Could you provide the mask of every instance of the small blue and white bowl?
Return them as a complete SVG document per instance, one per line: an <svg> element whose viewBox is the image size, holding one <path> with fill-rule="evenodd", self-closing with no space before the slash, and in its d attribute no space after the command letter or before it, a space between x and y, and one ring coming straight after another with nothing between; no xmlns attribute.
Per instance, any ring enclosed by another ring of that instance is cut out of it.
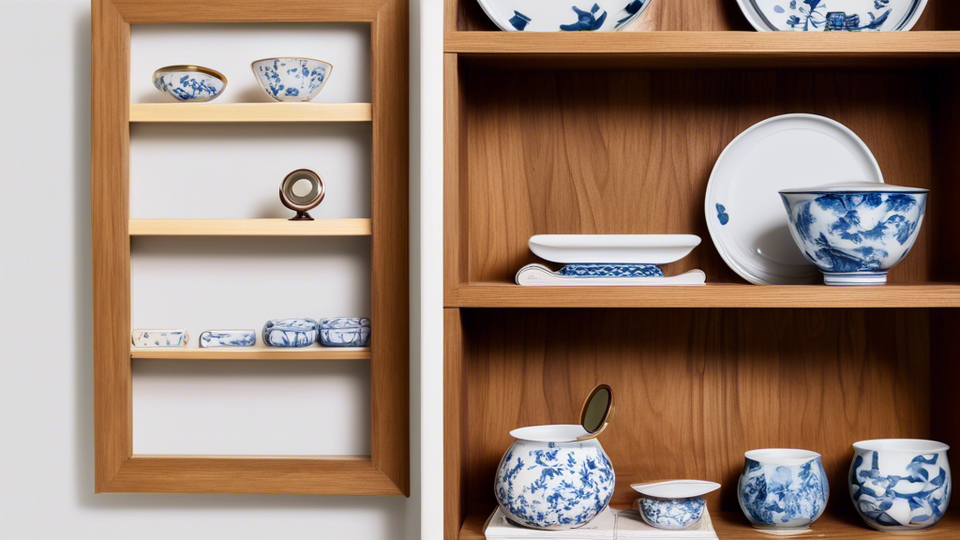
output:
<svg viewBox="0 0 960 540"><path fill-rule="evenodd" d="M337 318L326 318L320 320L320 344L326 347L367 347L370 343L370 319L362 317L339 317Z"/></svg>
<svg viewBox="0 0 960 540"><path fill-rule="evenodd" d="M924 218L929 190L874 183L847 183L810 188L787 189L779 191L789 218L789 229L793 238L807 259L817 266L824 275L824 283L828 285L881 285L886 283L888 271L905 258L915 243Z"/></svg>
<svg viewBox="0 0 960 540"><path fill-rule="evenodd" d="M935 441L907 439L883 439L857 442L853 445L854 457L850 470L849 487L855 509L866 524L875 529L886 532L904 532L923 529L933 526L941 519L948 507L952 492L952 475L947 457L948 445Z"/></svg>
<svg viewBox="0 0 960 540"><path fill-rule="evenodd" d="M636 501L634 506L646 523L652 527L668 530L682 530L690 528L700 522L706 507L705 495L718 489L721 485L713 482L693 480L677 480L645 484L632 484L631 488L643 495Z"/></svg>
<svg viewBox="0 0 960 540"><path fill-rule="evenodd" d="M222 94L227 84L227 79L221 72L205 67L189 65L175 65L161 68L156 71L153 76L154 86L159 90L169 94L180 101L189 102L205 102L213 100Z"/></svg>
<svg viewBox="0 0 960 540"><path fill-rule="evenodd" d="M317 341L319 330L319 324L315 320L307 318L297 319L277 319L267 321L262 332L263 342L268 345L278 347L305 347L313 344Z"/></svg>
<svg viewBox="0 0 960 540"><path fill-rule="evenodd" d="M820 454L808 450L786 449L763 449L746 452L744 469L739 480L737 494L742 511L753 526L759 529L794 530L798 531L807 528L823 514L829 497L829 485L822 463Z"/></svg>
<svg viewBox="0 0 960 540"><path fill-rule="evenodd" d="M306 58L286 57L264 59L253 62L251 67L257 80L265 92L273 99L284 102L305 102L314 99L326 84L332 72L332 64L318 60Z"/></svg>

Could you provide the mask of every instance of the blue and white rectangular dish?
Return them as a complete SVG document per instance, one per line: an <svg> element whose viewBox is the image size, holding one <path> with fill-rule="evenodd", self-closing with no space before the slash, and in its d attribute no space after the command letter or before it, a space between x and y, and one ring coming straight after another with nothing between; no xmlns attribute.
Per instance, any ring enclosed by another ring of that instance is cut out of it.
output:
<svg viewBox="0 0 960 540"><path fill-rule="evenodd" d="M253 330L212 330L201 333L199 340L199 347L204 348L229 347L250 347L255 345L256 341L256 332Z"/></svg>
<svg viewBox="0 0 960 540"><path fill-rule="evenodd" d="M370 319L362 317L340 317L336 318L325 318L320 321L320 344L327 347L367 347L370 343Z"/></svg>
<svg viewBox="0 0 960 540"><path fill-rule="evenodd" d="M295 318L291 319L276 319L267 321L263 329L262 336L264 343L270 346L281 347L306 347L316 342L319 334L319 324L315 320L307 318Z"/></svg>
<svg viewBox="0 0 960 540"><path fill-rule="evenodd" d="M132 345L139 348L176 348L185 347L189 339L188 332L184 329L173 329L169 330L133 330L131 337Z"/></svg>

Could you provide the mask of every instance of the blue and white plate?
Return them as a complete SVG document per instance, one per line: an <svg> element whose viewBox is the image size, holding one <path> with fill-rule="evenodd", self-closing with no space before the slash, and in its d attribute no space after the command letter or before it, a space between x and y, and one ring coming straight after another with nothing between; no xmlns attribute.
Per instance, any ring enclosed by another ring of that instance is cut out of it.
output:
<svg viewBox="0 0 960 540"><path fill-rule="evenodd" d="M548 32L581 31L614 31L622 29L639 17L642 13L654 0L479 0L480 5L488 16L497 26L506 31Z"/></svg>
<svg viewBox="0 0 960 540"><path fill-rule="evenodd" d="M928 0L738 0L740 7L751 24L759 31L805 31L809 32L832 31L858 32L871 31L906 31L911 29L919 19Z"/></svg>
<svg viewBox="0 0 960 540"><path fill-rule="evenodd" d="M851 181L883 183L883 177L876 159L861 139L845 126L829 118L807 114L789 114L768 119L746 130L727 146L715 165L706 190L705 213L709 232L721 256L731 269L753 284L814 284L822 281L819 270L803 254L792 238L779 191L790 188L804 188Z"/></svg>

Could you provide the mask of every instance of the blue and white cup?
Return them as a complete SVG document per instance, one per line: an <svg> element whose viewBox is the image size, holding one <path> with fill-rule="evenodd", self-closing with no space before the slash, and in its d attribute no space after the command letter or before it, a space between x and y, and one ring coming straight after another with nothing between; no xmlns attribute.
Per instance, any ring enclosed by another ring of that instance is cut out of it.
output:
<svg viewBox="0 0 960 540"><path fill-rule="evenodd" d="M850 470L849 485L851 496L856 510L866 524L875 529L886 532L902 532L923 529L933 526L941 519L949 504L952 490L952 477L947 457L948 445L936 441L909 439L880 439L858 442L853 445L854 457Z"/></svg>
<svg viewBox="0 0 960 540"><path fill-rule="evenodd" d="M752 525L759 529L795 530L807 528L823 514L829 497L828 481L822 463L820 454L808 450L790 449L762 449L745 452L745 465L738 484L738 499L742 510Z"/></svg>
<svg viewBox="0 0 960 540"><path fill-rule="evenodd" d="M706 508L705 495L720 488L720 484L713 482L694 480L676 480L643 484L632 484L631 488L641 494L634 506L641 516L644 522L653 527L666 530L682 530L691 528L699 523Z"/></svg>

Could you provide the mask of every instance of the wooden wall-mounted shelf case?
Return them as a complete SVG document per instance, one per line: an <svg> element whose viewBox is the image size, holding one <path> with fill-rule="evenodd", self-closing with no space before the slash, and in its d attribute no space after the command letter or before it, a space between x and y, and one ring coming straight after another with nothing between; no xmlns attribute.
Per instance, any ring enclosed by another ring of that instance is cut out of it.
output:
<svg viewBox="0 0 960 540"><path fill-rule="evenodd" d="M408 325L408 111L408 6L406 0L270 0L93 0L92 207L93 220L96 492L273 493L384 495L409 495ZM376 336L370 349L328 350L319 347L294 350L245 349L241 350L131 350L130 258L132 236L371 236L371 319ZM371 219L321 220L295 223L283 220L131 220L129 208L129 160L131 122L370 122L372 127ZM371 453L367 456L223 456L146 456L133 454L131 362L135 358L178 360L300 360L369 359L371 368ZM365 23L370 25L372 103L328 104L257 103L253 104L130 104L130 25L135 24L176 23L279 23Z"/></svg>
<svg viewBox="0 0 960 540"><path fill-rule="evenodd" d="M496 506L491 487L499 460L512 441L507 432L519 426L572 422L592 386L609 383L617 396L617 415L600 438L617 471L614 506L628 507L635 498L629 483L678 478L713 480L724 486L707 500L721 539L762 538L741 515L734 490L746 450L768 447L806 447L822 453L832 492L827 515L813 525L814 535L824 539L886 538L860 524L847 494L846 477L855 440L890 437L934 438L960 447L960 367L960 223L953 208L960 203L960 97L960 4L931 1L914 31L904 33L811 35L753 32L733 0L655 1L635 24L622 33L498 33L474 0L445 0L445 244L445 538L482 539L482 524ZM866 288L750 286L726 266L710 240L702 207L708 178L721 151L742 131L771 116L795 112L823 114L850 126L874 152L888 183L931 188L929 210L915 251L890 273L890 285ZM674 275L696 267L706 271L708 286L697 288L522 288L512 283L518 268L538 260L528 251L529 236L549 233L695 233L704 240L691 256L664 269ZM919 537L945 539L960 538L960 513L953 509L942 522Z"/></svg>

